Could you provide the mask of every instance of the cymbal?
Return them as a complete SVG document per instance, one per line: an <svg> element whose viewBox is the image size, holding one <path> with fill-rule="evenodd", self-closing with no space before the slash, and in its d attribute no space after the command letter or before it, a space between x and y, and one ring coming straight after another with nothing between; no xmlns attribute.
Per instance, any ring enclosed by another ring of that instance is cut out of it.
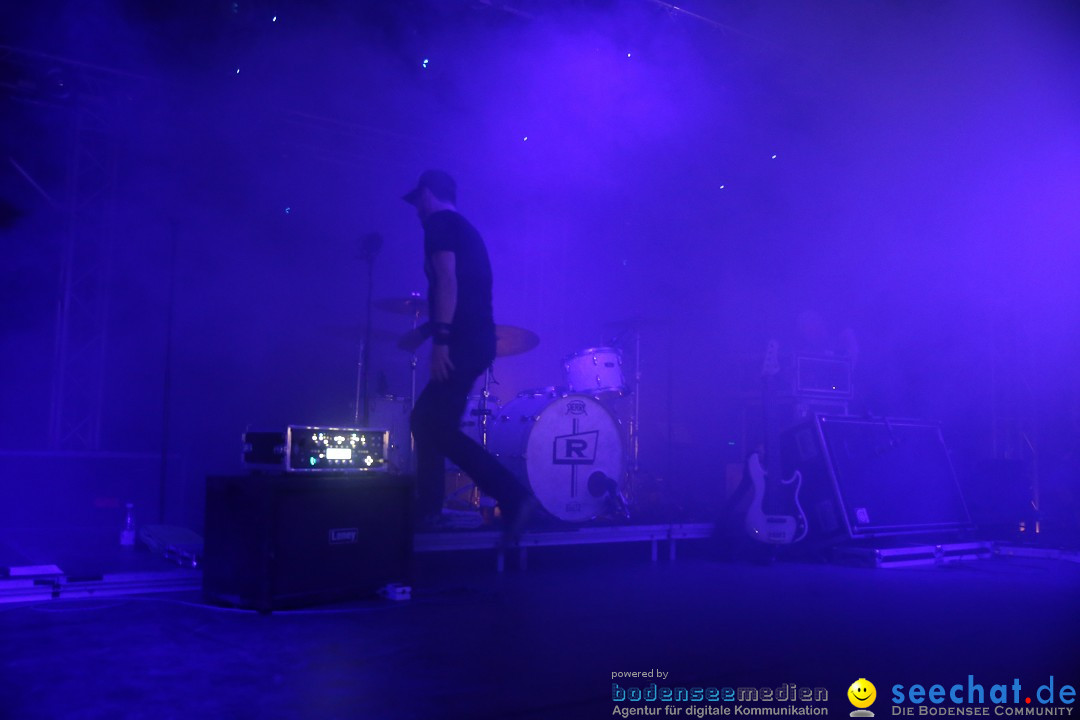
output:
<svg viewBox="0 0 1080 720"><path fill-rule="evenodd" d="M521 327L506 325L495 325L496 339L496 356L500 357L519 354L532 350L539 345L540 339L535 333Z"/></svg>
<svg viewBox="0 0 1080 720"><path fill-rule="evenodd" d="M400 297L384 298L373 301L373 306L381 310L392 313L411 316L418 315L423 315L427 313L427 301L416 294L405 297Z"/></svg>
<svg viewBox="0 0 1080 720"><path fill-rule="evenodd" d="M538 335L526 329L515 326L505 325L495 325L496 341L496 357L502 357L524 353L538 346L540 341ZM399 338L397 345L399 349L408 352L414 352L431 334L429 325L426 324L407 332Z"/></svg>

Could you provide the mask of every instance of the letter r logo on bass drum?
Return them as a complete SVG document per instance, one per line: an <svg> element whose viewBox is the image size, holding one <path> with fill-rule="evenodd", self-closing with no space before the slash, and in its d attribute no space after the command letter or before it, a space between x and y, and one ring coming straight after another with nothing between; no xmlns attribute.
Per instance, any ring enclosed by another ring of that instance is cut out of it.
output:
<svg viewBox="0 0 1080 720"><path fill-rule="evenodd" d="M597 451L598 431L591 431L569 435L555 436L553 447L553 463L568 465L590 465L595 463Z"/></svg>

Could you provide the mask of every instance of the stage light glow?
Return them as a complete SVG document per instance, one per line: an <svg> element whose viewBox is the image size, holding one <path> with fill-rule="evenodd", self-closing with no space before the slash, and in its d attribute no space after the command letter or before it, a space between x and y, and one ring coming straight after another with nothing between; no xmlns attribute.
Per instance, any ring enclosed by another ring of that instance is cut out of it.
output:
<svg viewBox="0 0 1080 720"><path fill-rule="evenodd" d="M776 159L777 157L776 153L775 155L774 153L771 157L771 159Z"/></svg>
<svg viewBox="0 0 1080 720"><path fill-rule="evenodd" d="M627 55L628 59L629 58L631 57L631 53L628 52Z"/></svg>
<svg viewBox="0 0 1080 720"><path fill-rule="evenodd" d="M272 22L276 22L278 18L277 18L276 14L272 19Z"/></svg>
<svg viewBox="0 0 1080 720"><path fill-rule="evenodd" d="M422 67L426 69L428 66L429 62L429 58L424 58L422 62Z"/></svg>
<svg viewBox="0 0 1080 720"><path fill-rule="evenodd" d="M528 136L524 136L523 139L523 141L527 141L528 140Z"/></svg>
<svg viewBox="0 0 1080 720"><path fill-rule="evenodd" d="M236 70L236 74L239 74L240 70L238 67Z"/></svg>
<svg viewBox="0 0 1080 720"><path fill-rule="evenodd" d="M287 206L285 209L285 214L291 214L291 206Z"/></svg>
<svg viewBox="0 0 1080 720"><path fill-rule="evenodd" d="M724 189L725 188L725 184L724 186L723 184L719 186L720 189Z"/></svg>

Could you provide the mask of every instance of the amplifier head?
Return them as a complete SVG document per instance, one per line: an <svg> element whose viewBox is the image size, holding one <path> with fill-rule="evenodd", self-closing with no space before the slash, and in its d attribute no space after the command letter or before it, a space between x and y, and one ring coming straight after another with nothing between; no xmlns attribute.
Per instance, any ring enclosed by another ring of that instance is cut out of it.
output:
<svg viewBox="0 0 1080 720"><path fill-rule="evenodd" d="M274 431L246 432L243 437L243 461L246 467L283 469L288 472L374 472L387 470L388 431L383 429L359 428L343 428L291 425L284 432Z"/></svg>
<svg viewBox="0 0 1080 720"><path fill-rule="evenodd" d="M849 399L853 397L852 372L853 366L850 358L842 357L829 357L798 355L795 359L795 394L805 396L814 396L824 398Z"/></svg>

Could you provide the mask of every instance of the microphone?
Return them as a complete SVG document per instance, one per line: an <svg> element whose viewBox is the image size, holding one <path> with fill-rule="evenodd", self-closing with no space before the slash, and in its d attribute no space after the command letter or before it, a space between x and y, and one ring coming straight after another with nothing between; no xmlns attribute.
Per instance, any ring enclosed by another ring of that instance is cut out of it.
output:
<svg viewBox="0 0 1080 720"><path fill-rule="evenodd" d="M608 497L607 508L614 514L629 519L629 512L625 499L622 495L615 480L601 471L595 471L589 477L587 483L588 492L595 498Z"/></svg>
<svg viewBox="0 0 1080 720"><path fill-rule="evenodd" d="M608 494L614 496L618 494L617 484L614 479L599 471L595 471L589 477L587 483L587 487L590 494L594 497L598 498Z"/></svg>

